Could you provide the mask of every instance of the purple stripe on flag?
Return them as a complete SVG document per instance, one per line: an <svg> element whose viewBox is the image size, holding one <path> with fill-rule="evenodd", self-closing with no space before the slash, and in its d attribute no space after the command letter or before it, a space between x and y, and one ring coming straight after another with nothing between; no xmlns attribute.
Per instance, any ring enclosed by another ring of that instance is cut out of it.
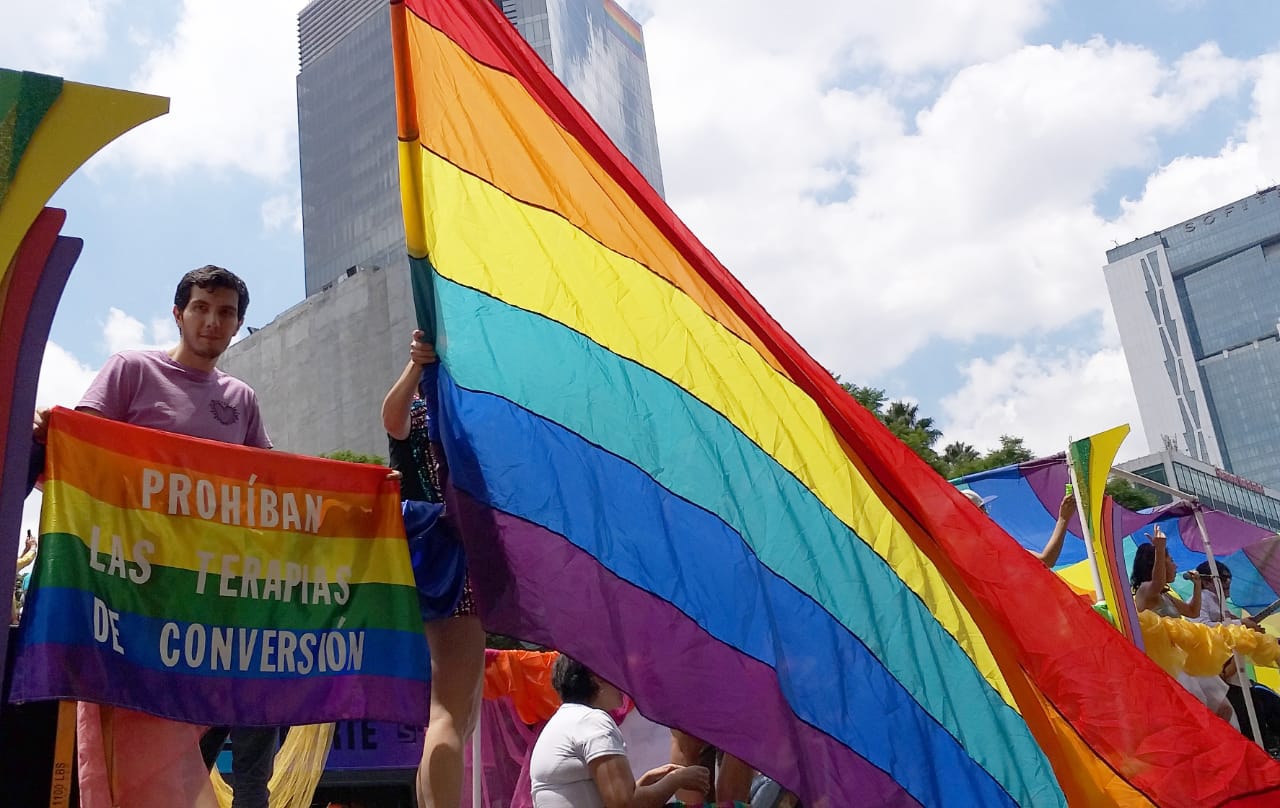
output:
<svg viewBox="0 0 1280 808"><path fill-rule="evenodd" d="M797 718L787 704L775 670L710 636L674 606L618 578L574 545L546 529L478 503L460 491L454 491L456 513L467 537L471 575L486 628L562 650L629 694L650 720L689 731L752 764L798 794L806 805L825 806L862 804L915 806L919 803L891 777L831 737ZM649 649L665 649L656 658Z"/></svg>
<svg viewBox="0 0 1280 808"><path fill-rule="evenodd" d="M78 699L129 708L188 723L215 725L268 726L321 723L352 718L426 725L428 716L429 686L421 681L363 674L319 677L282 687L279 680L224 679L147 670L108 658L105 654L92 655L75 646L46 643L22 649L20 664L15 673L9 700L16 702L59 699Z"/></svg>

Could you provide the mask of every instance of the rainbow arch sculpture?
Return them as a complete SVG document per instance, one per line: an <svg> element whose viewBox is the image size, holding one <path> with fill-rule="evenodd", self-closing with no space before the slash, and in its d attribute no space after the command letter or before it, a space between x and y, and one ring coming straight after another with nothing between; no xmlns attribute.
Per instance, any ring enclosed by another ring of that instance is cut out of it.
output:
<svg viewBox="0 0 1280 808"><path fill-rule="evenodd" d="M87 159L127 131L168 111L167 98L71 82L43 74L0 69L0 347L0 551L0 593L6 603L12 599L15 560L31 438L30 415L34 408L38 375L56 306L84 242L60 235L67 214L45 206L52 195ZM0 632L0 670L7 657L8 632Z"/></svg>

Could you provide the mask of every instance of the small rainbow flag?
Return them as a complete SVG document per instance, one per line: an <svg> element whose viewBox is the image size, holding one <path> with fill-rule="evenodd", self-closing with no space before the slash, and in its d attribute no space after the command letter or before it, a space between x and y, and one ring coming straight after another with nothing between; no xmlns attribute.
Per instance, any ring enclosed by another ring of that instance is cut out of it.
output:
<svg viewBox="0 0 1280 808"><path fill-rule="evenodd" d="M392 0L404 222L420 322L433 332L439 354L442 434L478 604L488 628L564 650L631 695L646 717L704 739L773 776L810 806L1266 806L1280 801L1280 766L1180 688L858 405L765 311L679 220L488 0Z"/></svg>
<svg viewBox="0 0 1280 808"><path fill-rule="evenodd" d="M613 0L602 0L604 9L607 15L610 29L615 32L627 47L643 58L645 54L645 49L642 28L632 17Z"/></svg>
<svg viewBox="0 0 1280 808"><path fill-rule="evenodd" d="M1115 618L1117 627L1134 644L1142 648L1142 637L1138 622L1136 608L1130 593L1123 556L1122 532L1118 536L1114 526L1118 516L1114 509L1114 502L1104 493L1112 465L1130 428L1127 424L1070 443L1067 454L1082 526L1087 534L1088 553L1095 567L1093 571L1096 592L1106 604L1109 613Z"/></svg>
<svg viewBox="0 0 1280 808"><path fill-rule="evenodd" d="M21 627L13 700L73 699L122 706L189 723L247 725L307 724L354 718L426 723L429 666L399 507L398 487L382 468L297 456L169 434L56 408L50 422L39 557Z"/></svg>

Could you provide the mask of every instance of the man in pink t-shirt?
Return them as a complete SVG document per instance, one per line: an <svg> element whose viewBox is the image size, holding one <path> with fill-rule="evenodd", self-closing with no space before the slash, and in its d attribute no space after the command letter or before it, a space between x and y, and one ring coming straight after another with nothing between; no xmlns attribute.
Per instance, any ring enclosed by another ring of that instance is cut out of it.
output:
<svg viewBox="0 0 1280 808"><path fill-rule="evenodd" d="M244 281L224 268L208 266L187 273L178 284L172 312L180 334L179 345L166 351L125 351L109 357L76 409L131 424L201 438L263 448L272 448L261 420L256 394L247 384L217 369L215 364L241 326L250 299ZM80 703L78 713L80 779L82 807L204 805L212 799L206 760L201 756L200 739L204 729L124 709ZM234 808L265 808L278 731L274 728L234 728L232 734L235 786ZM205 745L210 760L226 737L226 727L211 731ZM35 414L33 436L38 444L45 443L47 409Z"/></svg>

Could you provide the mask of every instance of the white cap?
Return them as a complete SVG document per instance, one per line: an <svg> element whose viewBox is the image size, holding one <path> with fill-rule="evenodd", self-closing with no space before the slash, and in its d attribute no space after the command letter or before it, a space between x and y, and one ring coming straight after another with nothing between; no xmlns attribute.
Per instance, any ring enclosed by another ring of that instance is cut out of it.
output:
<svg viewBox="0 0 1280 808"><path fill-rule="evenodd" d="M977 492L971 489L965 489L961 491L977 508L984 509L991 502L998 497L994 495L983 497Z"/></svg>

